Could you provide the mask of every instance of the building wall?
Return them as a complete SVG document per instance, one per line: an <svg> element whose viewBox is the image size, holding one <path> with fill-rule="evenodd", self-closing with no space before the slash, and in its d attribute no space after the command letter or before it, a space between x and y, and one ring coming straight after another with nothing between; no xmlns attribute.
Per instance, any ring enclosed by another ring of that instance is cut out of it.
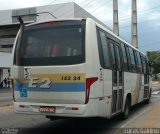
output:
<svg viewBox="0 0 160 134"><path fill-rule="evenodd" d="M12 51L13 45L17 32L19 28L19 26L13 26L11 27L4 27L0 28L0 52L4 52L11 53Z"/></svg>
<svg viewBox="0 0 160 134"><path fill-rule="evenodd" d="M55 17L59 19L60 18L74 18L74 3L63 3L65 4L60 4L50 5L37 7L37 11L38 13L43 12L49 12L55 16ZM50 20L56 19L54 18L50 15L46 13L44 14L42 14L37 17L37 21L41 21Z"/></svg>
<svg viewBox="0 0 160 134"><path fill-rule="evenodd" d="M74 8L75 4L72 2L73 3L68 3L58 4L42 6L34 7L32 8L36 8L36 12L39 13L45 12L49 12L55 16L56 16L56 18L72 18L76 17L74 15ZM13 21L13 23L12 22L12 15L13 17L14 17L13 20L14 18L15 20L15 15L12 14L16 14L11 12L14 12L18 10L21 12L24 10L27 13L26 9L32 9L30 8L22 8L24 9L19 9L7 10L0 11L0 25L6 25L10 24L19 23L20 22ZM36 21L38 22L41 21L51 20L56 19L54 18L50 15L48 13L44 13L42 14L38 14Z"/></svg>
<svg viewBox="0 0 160 134"><path fill-rule="evenodd" d="M0 25L4 25L11 24L12 23L11 14L12 13L11 10L3 10L1 11L0 12Z"/></svg>
<svg viewBox="0 0 160 134"><path fill-rule="evenodd" d="M88 17L93 19L99 23L105 26L104 24L97 19L82 8L73 2L71 3L67 3L51 5L35 7L30 8L18 9L8 10L0 11L0 52L2 52L11 53L16 35L19 29L19 24L18 19L17 19L19 15L22 16L23 19L26 20L25 23L33 22L36 21L36 22L43 21L52 20L56 18L58 19L65 18L88 18ZM0 67L0 82L6 78L10 77L9 76L9 74L8 69L11 67L9 66L2 66L5 64L2 62L7 60L1 57L0 58ZM53 16L47 13L44 13L42 12L50 12ZM36 15L35 12L44 14L40 14ZM55 18L53 17L54 15L55 17ZM10 62L9 59L8 62ZM32 13L33 10L33 15Z"/></svg>

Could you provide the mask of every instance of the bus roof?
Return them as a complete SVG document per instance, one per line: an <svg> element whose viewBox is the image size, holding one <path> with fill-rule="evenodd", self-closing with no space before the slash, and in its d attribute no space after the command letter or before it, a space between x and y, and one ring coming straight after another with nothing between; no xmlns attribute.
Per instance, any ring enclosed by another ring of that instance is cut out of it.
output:
<svg viewBox="0 0 160 134"><path fill-rule="evenodd" d="M34 25L41 24L54 21L68 21L81 20L85 20L87 19L79 18L65 18L61 19L55 19L44 21L42 21L31 23L24 26L29 26Z"/></svg>

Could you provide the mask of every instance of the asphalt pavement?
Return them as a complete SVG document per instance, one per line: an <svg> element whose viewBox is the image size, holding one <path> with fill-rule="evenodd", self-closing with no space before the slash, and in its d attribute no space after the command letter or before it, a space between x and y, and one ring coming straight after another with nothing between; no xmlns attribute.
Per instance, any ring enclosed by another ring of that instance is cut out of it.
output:
<svg viewBox="0 0 160 134"><path fill-rule="evenodd" d="M12 97L12 94L11 89L7 88L1 88L0 91L0 107L10 105L12 105L12 99L13 101Z"/></svg>
<svg viewBox="0 0 160 134"><path fill-rule="evenodd" d="M152 89L153 91L157 91L160 90L160 81L153 81L152 84Z"/></svg>
<svg viewBox="0 0 160 134"><path fill-rule="evenodd" d="M8 106L0 107L0 128L11 128L15 130L15 131L18 130L19 134L43 134L41 133L51 134L56 133L54 134L60 133L69 134L76 133L76 134L80 133L85 134L83 133L92 134L119 134L124 133L124 130L129 130L126 128L160 128L160 117L159 119L160 111L160 97L154 96L151 99L151 103L146 105L146 104L141 103L133 107L131 111L130 116L127 120L123 120L118 116L108 120L108 119L95 118L77 119L61 119L53 121L51 121L45 118L45 116L37 115L16 114L13 112L13 108L12 106Z"/></svg>

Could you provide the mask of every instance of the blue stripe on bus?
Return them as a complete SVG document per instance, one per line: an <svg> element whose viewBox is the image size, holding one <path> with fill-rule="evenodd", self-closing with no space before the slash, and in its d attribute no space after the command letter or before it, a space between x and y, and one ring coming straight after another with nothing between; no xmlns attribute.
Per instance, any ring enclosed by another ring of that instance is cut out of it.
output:
<svg viewBox="0 0 160 134"><path fill-rule="evenodd" d="M40 92L84 92L86 87L85 88L85 83L52 83L50 87L51 88L40 88L40 85L42 84L37 84L37 87L36 88L32 88L28 87L28 84L24 83L26 84L22 84L16 83L14 85L14 90L17 91L21 91L23 89L27 89L27 91Z"/></svg>

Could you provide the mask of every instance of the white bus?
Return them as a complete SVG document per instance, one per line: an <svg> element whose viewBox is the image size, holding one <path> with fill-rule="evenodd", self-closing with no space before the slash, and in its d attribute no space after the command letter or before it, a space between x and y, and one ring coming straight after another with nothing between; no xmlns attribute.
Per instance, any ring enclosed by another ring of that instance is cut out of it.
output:
<svg viewBox="0 0 160 134"><path fill-rule="evenodd" d="M151 84L150 69L147 57L141 52L132 46L124 40L90 18L86 19L71 19L55 20L47 22L42 22L30 24L21 27L16 38L13 50L13 65L11 70L12 74L13 96L14 110L16 113L33 114L39 114L44 115L48 118L52 119L56 118L73 117L99 117L110 118L120 113L123 118L128 118L130 107L140 102L144 101L145 103L149 103L151 95Z"/></svg>

